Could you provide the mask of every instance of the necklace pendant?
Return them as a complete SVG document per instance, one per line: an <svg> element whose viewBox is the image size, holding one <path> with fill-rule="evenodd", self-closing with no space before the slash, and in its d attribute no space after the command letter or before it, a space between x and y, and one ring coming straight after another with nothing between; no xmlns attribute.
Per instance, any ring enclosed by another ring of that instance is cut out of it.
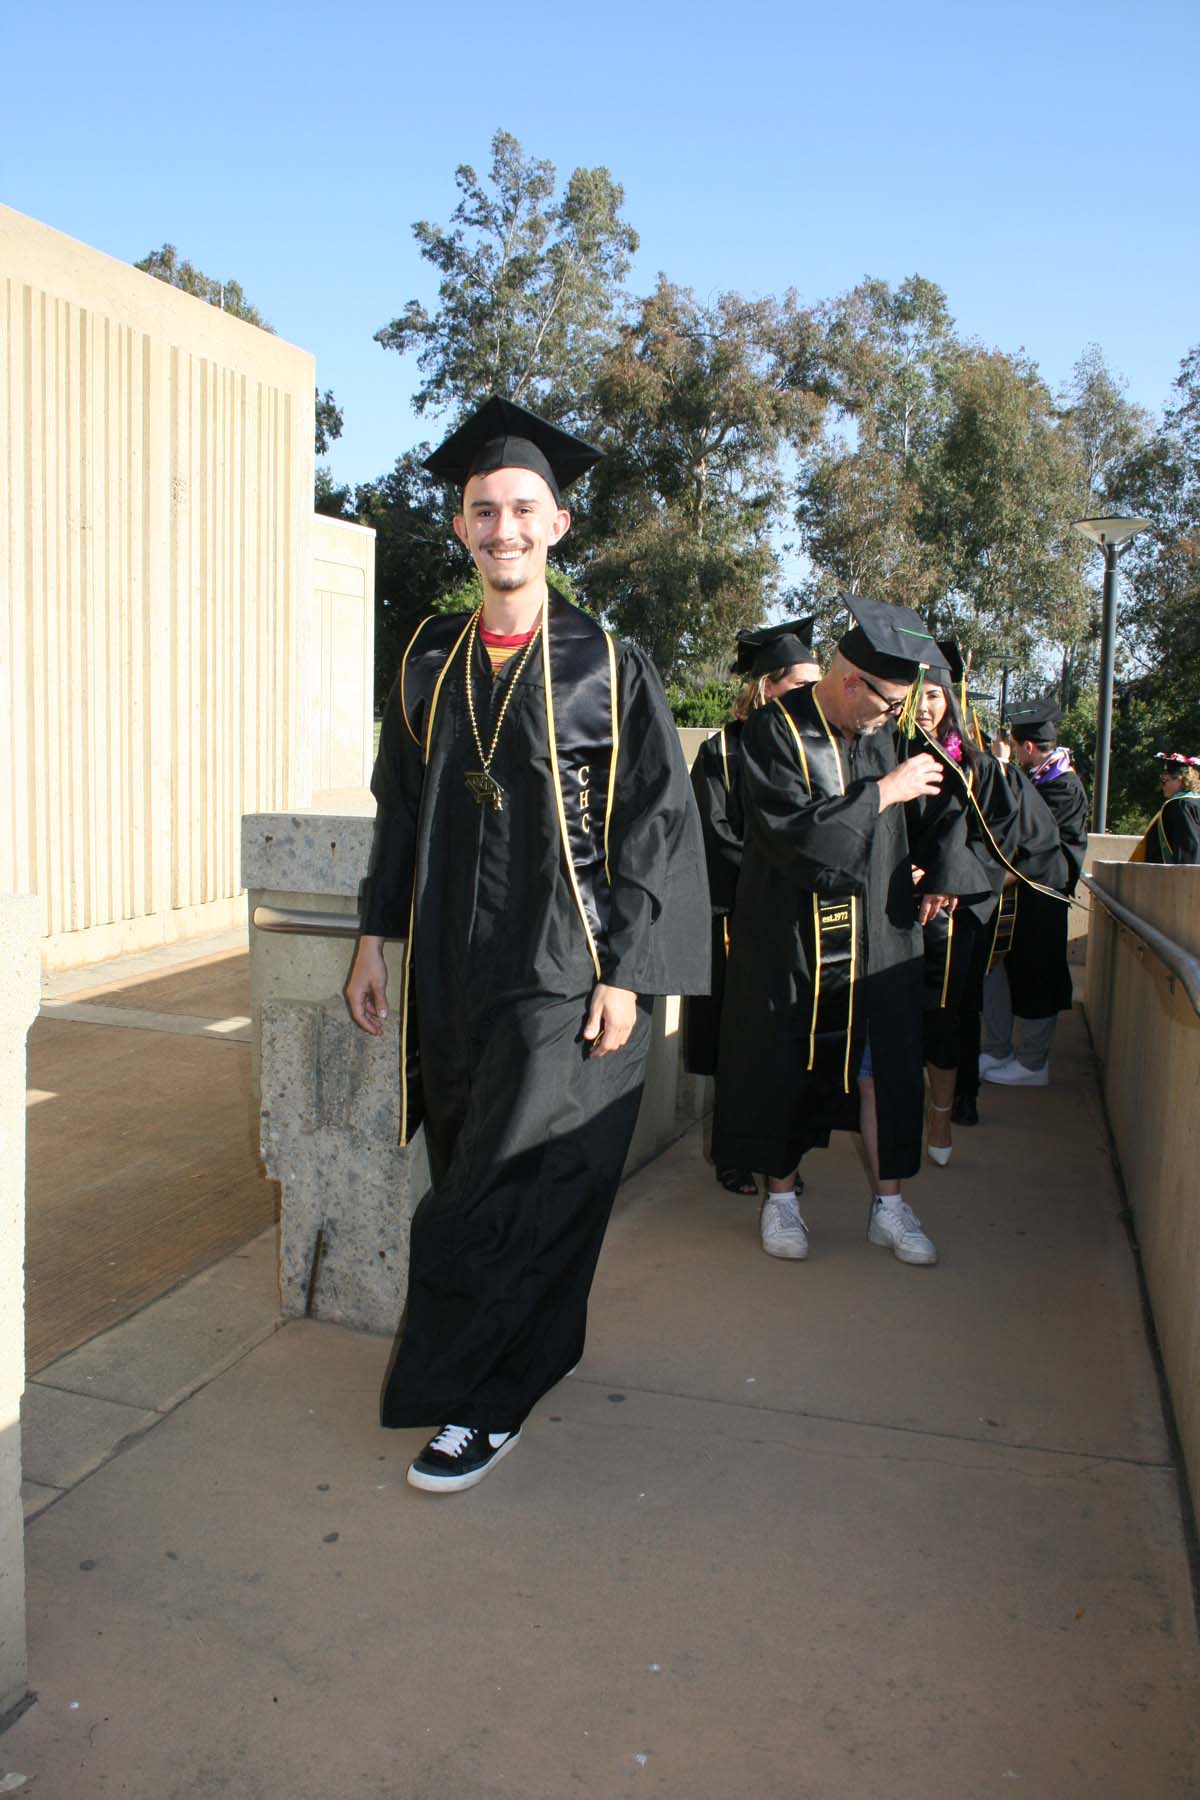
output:
<svg viewBox="0 0 1200 1800"><path fill-rule="evenodd" d="M496 813L503 810L503 791L498 782L485 770L465 772L465 781L467 788L477 805L482 806L486 801Z"/></svg>

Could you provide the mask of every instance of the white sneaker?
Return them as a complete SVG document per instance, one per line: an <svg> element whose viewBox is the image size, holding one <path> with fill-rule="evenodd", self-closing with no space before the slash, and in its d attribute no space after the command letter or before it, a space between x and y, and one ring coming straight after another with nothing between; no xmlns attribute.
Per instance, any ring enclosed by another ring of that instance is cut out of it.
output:
<svg viewBox="0 0 1200 1800"><path fill-rule="evenodd" d="M1049 1085L1049 1072L1047 1064L1038 1069L1031 1069L1021 1063L1015 1058L984 1071L982 1078L993 1084L1044 1087Z"/></svg>
<svg viewBox="0 0 1200 1800"><path fill-rule="evenodd" d="M1013 1059L1011 1054L1007 1057L998 1057L986 1052L980 1052L978 1059L978 1065L980 1076L984 1076L990 1069L1001 1066Z"/></svg>
<svg viewBox="0 0 1200 1800"><path fill-rule="evenodd" d="M934 1265L938 1260L938 1252L932 1240L922 1231L919 1220L903 1200L897 1198L885 1205L877 1199L873 1205L867 1237L872 1244L891 1248L898 1260L913 1265Z"/></svg>
<svg viewBox="0 0 1200 1800"><path fill-rule="evenodd" d="M760 1232L762 1247L767 1254L775 1257L799 1260L807 1258L809 1250L807 1230L799 1211L798 1200L793 1196L775 1196L769 1194L762 1206L760 1217Z"/></svg>

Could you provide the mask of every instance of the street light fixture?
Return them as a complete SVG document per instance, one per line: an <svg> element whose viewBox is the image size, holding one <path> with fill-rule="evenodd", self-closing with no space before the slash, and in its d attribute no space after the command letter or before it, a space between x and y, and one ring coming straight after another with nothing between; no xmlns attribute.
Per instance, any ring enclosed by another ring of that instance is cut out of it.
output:
<svg viewBox="0 0 1200 1800"><path fill-rule="evenodd" d="M1151 525L1152 521L1141 517L1114 516L1086 518L1073 522L1073 528L1103 550L1105 559L1103 594L1101 661L1098 705L1093 806L1093 829L1100 834L1106 830L1116 632L1116 566L1120 550L1128 540Z"/></svg>

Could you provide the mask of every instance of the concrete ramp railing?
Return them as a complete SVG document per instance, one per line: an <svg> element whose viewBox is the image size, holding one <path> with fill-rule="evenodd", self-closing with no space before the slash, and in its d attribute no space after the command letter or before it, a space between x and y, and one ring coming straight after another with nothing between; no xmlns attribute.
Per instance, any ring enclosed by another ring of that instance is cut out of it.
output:
<svg viewBox="0 0 1200 1800"><path fill-rule="evenodd" d="M1148 1291L1179 1431L1193 1503L1200 1507L1200 997L1200 867L1099 862L1092 873L1086 1011L1098 1059L1109 1120L1142 1254Z"/></svg>

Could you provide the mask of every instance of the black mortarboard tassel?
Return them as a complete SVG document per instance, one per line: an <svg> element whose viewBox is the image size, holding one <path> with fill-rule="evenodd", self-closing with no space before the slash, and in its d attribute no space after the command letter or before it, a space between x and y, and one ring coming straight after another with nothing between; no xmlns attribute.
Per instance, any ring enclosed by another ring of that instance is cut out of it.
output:
<svg viewBox="0 0 1200 1800"><path fill-rule="evenodd" d="M748 679L755 679L794 664L815 661L812 644L815 619L808 617L770 626L739 632L737 636L737 654L731 671Z"/></svg>
<svg viewBox="0 0 1200 1800"><path fill-rule="evenodd" d="M847 659L865 673L896 681L914 682L922 669L943 670L948 666L943 653L918 615L910 609L853 595L841 595L842 600L856 621L855 627L840 640L838 648Z"/></svg>
<svg viewBox="0 0 1200 1800"><path fill-rule="evenodd" d="M448 439L426 459L423 466L432 474L463 489L472 476L510 467L531 469L545 480L557 502L566 488L602 458L603 452L511 401L494 395L464 422Z"/></svg>
<svg viewBox="0 0 1200 1800"><path fill-rule="evenodd" d="M1013 737L1019 740L1031 740L1035 742L1052 735L1062 716L1062 710L1052 695L1046 695L1041 698L1008 710L1007 723Z"/></svg>

